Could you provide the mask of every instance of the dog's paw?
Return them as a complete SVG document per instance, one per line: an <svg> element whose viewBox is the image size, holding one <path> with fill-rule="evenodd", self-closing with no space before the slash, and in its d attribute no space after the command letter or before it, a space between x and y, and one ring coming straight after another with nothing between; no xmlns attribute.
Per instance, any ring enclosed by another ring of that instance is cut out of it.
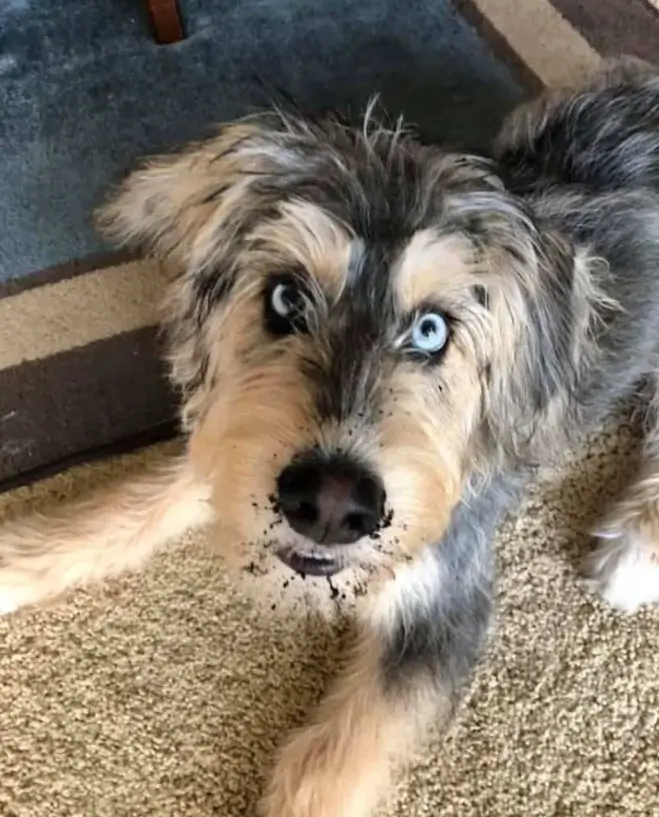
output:
<svg viewBox="0 0 659 817"><path fill-rule="evenodd" d="M39 600L39 596L35 583L27 573L0 567L0 616L4 616L12 613Z"/></svg>
<svg viewBox="0 0 659 817"><path fill-rule="evenodd" d="M366 817L371 814L376 792L373 786L372 770L368 768L369 758L362 757L346 766L350 752L328 724L319 724L300 731L283 747L258 812L259 817Z"/></svg>
<svg viewBox="0 0 659 817"><path fill-rule="evenodd" d="M0 528L0 616L5 616L26 607L39 603L45 596L44 592L47 587L47 575L43 558L38 553L30 554L26 544L30 540L14 536L11 530Z"/></svg>
<svg viewBox="0 0 659 817"><path fill-rule="evenodd" d="M23 606L20 600L10 591L6 591L0 588L0 616L4 616L16 611Z"/></svg>
<svg viewBox="0 0 659 817"><path fill-rule="evenodd" d="M259 817L329 817L333 810L333 796L326 773L317 766L317 759L308 736L304 735L292 741L281 754L258 812Z"/></svg>
<svg viewBox="0 0 659 817"><path fill-rule="evenodd" d="M648 604L659 603L659 553L655 543L646 541L640 531L632 529L606 528L594 534L599 540L599 545L585 560L583 570L588 587L602 596L611 606L625 613L632 613L642 606Z"/></svg>

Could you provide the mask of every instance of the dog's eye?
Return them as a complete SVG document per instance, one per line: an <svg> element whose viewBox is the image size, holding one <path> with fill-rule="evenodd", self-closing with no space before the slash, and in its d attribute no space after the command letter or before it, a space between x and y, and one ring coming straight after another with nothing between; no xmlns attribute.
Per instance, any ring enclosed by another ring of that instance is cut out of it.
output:
<svg viewBox="0 0 659 817"><path fill-rule="evenodd" d="M414 349L425 354L434 354L442 350L448 341L449 331L446 319L441 314L429 312L421 315L412 327L410 338Z"/></svg>
<svg viewBox="0 0 659 817"><path fill-rule="evenodd" d="M273 289L271 295L271 305L274 312L281 318L291 318L297 311L299 299L299 293L292 284L284 283L279 283Z"/></svg>
<svg viewBox="0 0 659 817"><path fill-rule="evenodd" d="M289 334L296 329L304 329L305 297L297 285L290 281L279 281L270 286L266 294L266 320L269 330L275 334L280 335Z"/></svg>

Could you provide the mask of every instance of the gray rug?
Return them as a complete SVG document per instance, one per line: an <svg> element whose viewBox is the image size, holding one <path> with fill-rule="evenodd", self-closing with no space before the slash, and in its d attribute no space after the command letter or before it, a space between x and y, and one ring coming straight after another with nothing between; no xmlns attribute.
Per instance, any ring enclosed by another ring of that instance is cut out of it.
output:
<svg viewBox="0 0 659 817"><path fill-rule="evenodd" d="M90 227L90 212L110 183L140 156L202 135L214 121L232 118L264 106L276 89L295 98L303 109L360 107L371 93L380 92L387 104L418 122L427 137L485 143L505 110L520 98L522 92L507 70L447 0L180 0L189 38L178 44L160 47L153 41L143 0L2 0L0 7L0 226L0 281L78 259L104 249Z"/></svg>

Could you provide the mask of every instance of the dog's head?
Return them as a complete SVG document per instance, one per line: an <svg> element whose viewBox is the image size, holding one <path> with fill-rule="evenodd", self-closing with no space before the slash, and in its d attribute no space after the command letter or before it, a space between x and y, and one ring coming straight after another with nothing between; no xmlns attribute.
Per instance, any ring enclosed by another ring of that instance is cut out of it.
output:
<svg viewBox="0 0 659 817"><path fill-rule="evenodd" d="M313 576L338 578L320 582L331 598L360 591L368 575L388 575L440 537L471 476L522 452L538 423L564 395L587 342L589 315L571 245L545 230L521 201L506 191L494 168L482 158L448 153L421 144L399 128L384 129L367 116L362 129L352 129L331 118L317 122L277 115L230 124L215 138L149 164L129 177L100 219L109 234L171 259L178 271L167 302L173 379L182 390L191 457L213 486L225 546L248 572L261 577L283 563L294 569L277 575L284 596L293 581L310 588Z"/></svg>

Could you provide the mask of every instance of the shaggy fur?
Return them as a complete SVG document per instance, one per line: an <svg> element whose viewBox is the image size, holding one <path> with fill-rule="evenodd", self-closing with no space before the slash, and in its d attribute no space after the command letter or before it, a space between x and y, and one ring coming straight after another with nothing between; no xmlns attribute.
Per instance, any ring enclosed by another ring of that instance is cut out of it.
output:
<svg viewBox="0 0 659 817"><path fill-rule="evenodd" d="M228 565L252 585L266 609L356 613L361 632L353 654L312 723L289 740L279 755L261 806L262 817L364 817L375 808L394 769L433 720L448 718L483 648L492 612L492 535L539 465L548 463L644 384L652 394L642 472L597 531L601 541L587 566L590 584L627 611L659 599L659 427L656 416L659 357L659 72L636 61L618 61L577 90L553 92L511 113L491 159L423 146L400 126L384 128L369 109L360 130L333 118L311 121L277 112L224 127L216 137L145 165L129 177L99 216L103 229L117 240L157 254L173 268L165 311L172 379L181 391L186 455L160 473L49 517L18 520L0 530L0 609L7 612L136 564L189 526L207 524Z"/></svg>

